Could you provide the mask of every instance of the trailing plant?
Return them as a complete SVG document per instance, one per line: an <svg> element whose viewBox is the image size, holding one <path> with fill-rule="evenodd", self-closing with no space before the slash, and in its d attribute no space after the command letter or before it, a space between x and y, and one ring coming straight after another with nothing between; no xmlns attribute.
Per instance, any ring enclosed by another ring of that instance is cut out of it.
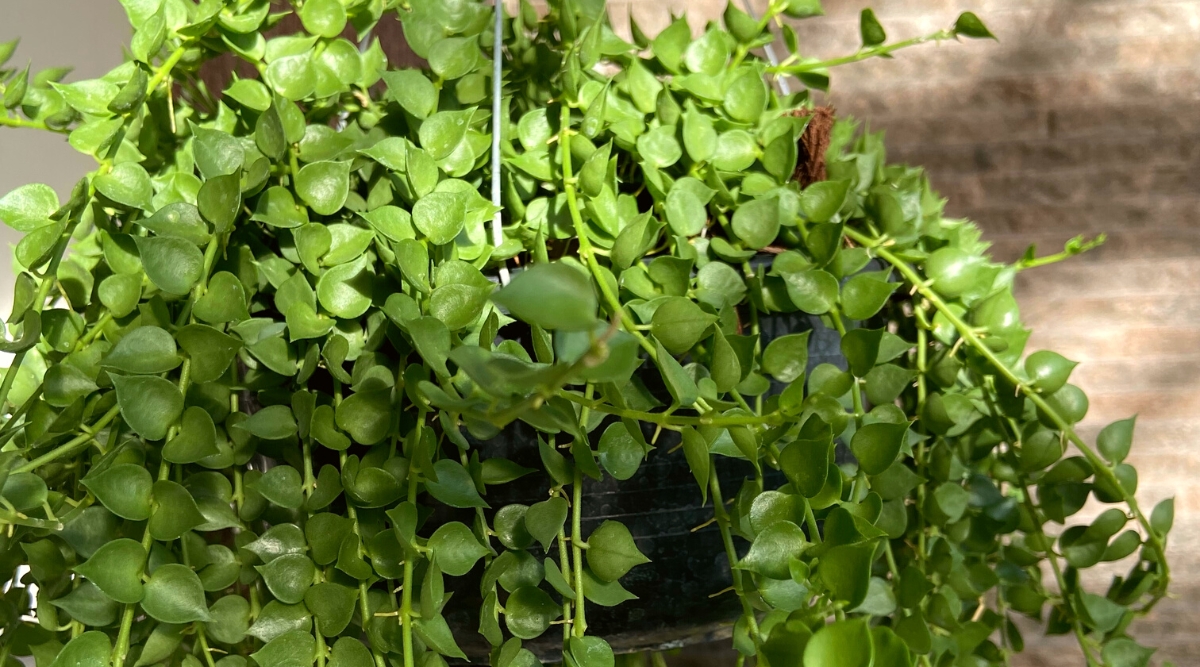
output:
<svg viewBox="0 0 1200 667"><path fill-rule="evenodd" d="M1028 354L1011 283L1017 271L1077 254L1089 244L1003 266L990 260L976 226L947 217L921 170L886 163L882 139L842 120L833 128L825 181L797 184L798 148L814 120L808 91L781 96L771 84L790 74L812 89L828 85L828 68L932 40L991 36L973 13L931 36L890 43L871 10L862 12L862 49L828 61L802 55L784 18L820 15L818 0L774 1L760 20L731 7L696 39L681 17L651 40L634 23L632 44L612 32L599 0L556 0L545 17L526 4L503 22L503 97L499 119L491 115L492 8L471 0L307 0L293 3L304 32L266 37L283 15L265 0L122 0L134 29L128 61L101 78L62 84L65 70L2 69L5 126L54 131L99 163L62 204L48 185L28 184L0 198L0 219L26 236L15 248L16 279L0 432L0 571L9 582L0 607L0 664L31 655L39 667L114 665L428 667L466 658L445 616L448 580L479 576L478 628L497 667L538 664L523 641L561 630L563 662L580 667L610 667L616 658L604 638L588 634L588 609L629 598L620 578L646 561L627 528L614 520L582 534L585 478L629 479L666 432L677 432L681 451L653 454L685 459L720 531L733 585L714 593L739 599L732 644L765 666L998 665L1023 648L1017 615L1076 636L1089 665L1145 665L1150 655L1127 631L1167 593L1171 500L1143 513L1129 454L1133 418L1104 427L1093 446L1075 432L1088 400L1068 379L1075 363L1047 350ZM549 494L538 504L488 507L489 489L542 475L479 449L517 421L535 428ZM808 365L809 331L765 339L762 319L799 311L836 328L847 367ZM371 27L396 16L428 70L390 69ZM259 73L211 91L197 74L202 64L229 52ZM1110 560L1129 565L1106 589L1084 587L1083 571ZM775 65L757 58L777 24L792 55ZM490 201L492 122L499 128L500 207ZM717 473L741 458L752 471L738 488L723 486ZM1074 519L1090 500L1105 508L1089 523ZM1 67L17 44L0 45Z"/></svg>

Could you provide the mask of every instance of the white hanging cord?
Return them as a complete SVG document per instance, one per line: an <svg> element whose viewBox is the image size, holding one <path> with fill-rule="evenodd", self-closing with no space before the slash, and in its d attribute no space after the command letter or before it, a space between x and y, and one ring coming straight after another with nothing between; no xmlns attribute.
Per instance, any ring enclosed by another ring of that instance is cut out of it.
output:
<svg viewBox="0 0 1200 667"><path fill-rule="evenodd" d="M764 51L768 59L772 66L779 66L779 59L775 51L773 44L768 44L764 46ZM784 95L788 95L791 93L790 86L785 75L776 76L780 91ZM743 0L746 11L752 19L757 20L760 18L755 11L751 0ZM770 31L769 24L766 29Z"/></svg>
<svg viewBox="0 0 1200 667"><path fill-rule="evenodd" d="M503 0L495 0L493 59L493 80L491 182L492 203L498 210L501 206L501 156L500 152L502 124L502 64L503 60L502 39ZM496 249L503 243L502 218L501 212L497 210L492 221L492 243ZM510 280L510 273L504 261L499 270L501 285L507 285Z"/></svg>

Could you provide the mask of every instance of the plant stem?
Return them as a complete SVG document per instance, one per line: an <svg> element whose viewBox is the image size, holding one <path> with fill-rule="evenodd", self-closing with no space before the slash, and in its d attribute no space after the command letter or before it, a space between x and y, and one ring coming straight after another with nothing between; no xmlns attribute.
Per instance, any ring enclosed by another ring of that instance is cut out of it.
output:
<svg viewBox="0 0 1200 667"><path fill-rule="evenodd" d="M32 121L4 114L0 116L0 126L4 126L18 128L35 129L55 132L60 133L65 133L65 130L55 129L51 128L41 121Z"/></svg>
<svg viewBox="0 0 1200 667"><path fill-rule="evenodd" d="M97 432L109 424L120 412L120 406L113 406L90 427L91 433L82 433L51 451L13 469L14 473L31 472L42 466L61 458L87 446Z"/></svg>
<svg viewBox="0 0 1200 667"><path fill-rule="evenodd" d="M73 233L80 220L82 213L73 216L66 226L55 247L50 263L41 278L37 294L34 299L32 307L34 312L42 313L51 288L57 280L57 271ZM0 411L6 404L7 398L27 351L23 350L15 354L0 385Z"/></svg>
<svg viewBox="0 0 1200 667"><path fill-rule="evenodd" d="M368 588L365 581L359 581L359 603L364 633L366 630L366 626L371 618L368 600ZM346 507L348 517L353 521L353 531L358 538L361 552L362 537L355 507L348 501ZM375 646L370 645L370 649L375 662L376 667L388 667L385 659ZM344 469L347 458L345 451L340 451L339 456L339 468ZM405 595L410 595L409 588L407 585L404 590ZM411 641L411 635L406 635L407 641ZM411 650L406 650L406 656L411 654ZM406 667L411 666L406 663Z"/></svg>
<svg viewBox="0 0 1200 667"><path fill-rule="evenodd" d="M170 74L175 65L180 61L186 50L186 44L180 44L154 72L147 84L147 97L149 97L157 88Z"/></svg>
<svg viewBox="0 0 1200 667"><path fill-rule="evenodd" d="M402 628L403 661L404 667L413 667L414 662L413 649L412 604L412 594L414 567L414 554L406 552L403 570L400 617ZM407 478L408 482L407 497L408 502L415 505L417 497L417 480L415 474L415 465L410 462L408 470ZM426 420L426 410L420 410L416 424L416 435L414 441L419 443ZM410 461L414 453L409 452Z"/></svg>
<svg viewBox="0 0 1200 667"><path fill-rule="evenodd" d="M715 516L731 570L731 575L735 592L738 597L743 609L743 616L746 620L751 638L756 648L761 646L761 639L753 608L745 595L744 584L741 570L737 569L738 557L732 538L730 518L726 510L720 485L714 456L710 455L710 465L709 484Z"/></svg>
<svg viewBox="0 0 1200 667"><path fill-rule="evenodd" d="M595 280L599 289L613 314L619 316L624 329L635 338L652 359L657 362L657 349L637 328L636 324L622 306L617 295L612 292L596 258L579 209L574 183L572 160L570 150L570 137L573 131L570 126L570 108L564 103L561 108L559 140L561 155L563 183L569 210L574 226L579 244L579 254L585 261Z"/></svg>
<svg viewBox="0 0 1200 667"><path fill-rule="evenodd" d="M574 474L572 488L573 499L572 506L572 536L571 541L575 583L577 600L574 609L575 614L571 632L577 637L584 637L586 629L585 602L583 596L583 561L582 544L583 540L581 524L582 506L582 473L577 464L574 468Z"/></svg>
<svg viewBox="0 0 1200 667"><path fill-rule="evenodd" d="M700 416L681 416L664 413L655 413L615 407L598 401L590 401L571 392L561 390L558 395L570 401L584 406L592 410L606 414L629 418L662 426L726 426L749 425L777 425L784 422L785 418L781 413L775 412L760 416L756 415Z"/></svg>
<svg viewBox="0 0 1200 667"><path fill-rule="evenodd" d="M962 339L982 356L1009 382L1034 403L1084 455L1093 468L1097 477L1103 479L1121 494L1122 501L1126 504L1146 533L1146 540L1154 554L1159 572L1159 581L1153 599L1147 603L1146 611L1165 596L1170 577L1164 542L1153 529L1134 498L1117 479L1111 467L1075 431L1073 426L1033 388L1010 368L988 347L983 343L973 329L945 303L941 296L928 285L912 266L882 246L879 240L848 227L844 234L868 248L877 256L895 267L915 289L955 327Z"/></svg>
<svg viewBox="0 0 1200 667"><path fill-rule="evenodd" d="M800 74L861 61L875 57L886 56L896 51L925 43L931 41L940 41L952 38L955 34L949 30L942 30L928 35L916 37L890 44L884 44L862 49L852 54L825 60L820 60L768 67L766 71L773 74Z"/></svg>

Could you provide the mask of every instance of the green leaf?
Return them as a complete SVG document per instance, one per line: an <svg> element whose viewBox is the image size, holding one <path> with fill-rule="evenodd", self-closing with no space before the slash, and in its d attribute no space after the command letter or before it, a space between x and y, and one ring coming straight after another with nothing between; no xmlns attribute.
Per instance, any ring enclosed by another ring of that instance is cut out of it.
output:
<svg viewBox="0 0 1200 667"><path fill-rule="evenodd" d="M802 427L799 437L788 445L781 451L779 459L780 466L785 475L801 494L808 498L815 498L826 485L829 467L832 462L832 445L833 435L831 427L818 416L814 415L809 417Z"/></svg>
<svg viewBox="0 0 1200 667"><path fill-rule="evenodd" d="M883 332L881 329L853 329L844 335L839 346L848 363L850 372L856 377L865 377L876 364Z"/></svg>
<svg viewBox="0 0 1200 667"><path fill-rule="evenodd" d="M900 424L882 423L866 424L856 430L851 442L851 449L859 463L861 469L868 475L878 475L888 469L895 461L904 443L909 424L905 422Z"/></svg>
<svg viewBox="0 0 1200 667"><path fill-rule="evenodd" d="M254 567L262 576L272 594L280 601L286 604L296 604L304 601L306 592L313 585L316 574L316 567L306 555L292 553L279 556L264 565Z"/></svg>
<svg viewBox="0 0 1200 667"><path fill-rule="evenodd" d="M101 302L116 318L123 318L135 309L141 297L141 277L125 274L115 274L109 276L102 281L97 291Z"/></svg>
<svg viewBox="0 0 1200 667"><path fill-rule="evenodd" d="M297 630L308 632L312 626L311 616L305 605L288 605L272 600L263 607L258 617L246 633L266 643L290 631Z"/></svg>
<svg viewBox="0 0 1200 667"><path fill-rule="evenodd" d="M825 667L871 667L874 659L874 646L870 629L865 619L856 619L835 622L818 630L809 641L804 650L804 664Z"/></svg>
<svg viewBox="0 0 1200 667"><path fill-rule="evenodd" d="M458 111L443 111L432 114L421 123L419 130L419 136L421 147L435 160L443 160L449 157L464 140L472 118L475 112L475 108L470 108Z"/></svg>
<svg viewBox="0 0 1200 667"><path fill-rule="evenodd" d="M285 228L294 228L302 226L309 222L307 208L296 204L295 199L290 190L282 186L274 186L269 188L259 197L254 214L251 216L251 220L260 221L274 227Z"/></svg>
<svg viewBox="0 0 1200 667"><path fill-rule="evenodd" d="M886 41L886 34L882 26L877 19L872 9L868 8L862 10L860 17L860 32L864 49L879 45Z"/></svg>
<svg viewBox="0 0 1200 667"><path fill-rule="evenodd" d="M702 493L702 504L707 502L708 487L712 464L708 444L704 437L692 427L685 427L681 433L683 450L689 467ZM594 566L592 571L597 571Z"/></svg>
<svg viewBox="0 0 1200 667"><path fill-rule="evenodd" d="M283 405L274 405L263 408L252 415L247 419L238 423L236 427L244 430L262 439L275 440L286 438L296 434L298 429L295 418L290 407Z"/></svg>
<svg viewBox="0 0 1200 667"><path fill-rule="evenodd" d="M973 38L984 38L997 39L977 16L977 15L971 12L963 12L957 19L954 28L955 34Z"/></svg>
<svg viewBox="0 0 1200 667"><path fill-rule="evenodd" d="M0 220L10 227L18 231L27 232L46 223L48 218L60 207L58 196L50 186L38 183L33 183L19 187L0 197Z"/></svg>
<svg viewBox="0 0 1200 667"><path fill-rule="evenodd" d="M298 13L305 30L312 34L327 38L335 38L341 34L347 23L347 16L342 0L308 0L301 7Z"/></svg>
<svg viewBox="0 0 1200 667"><path fill-rule="evenodd" d="M742 379L742 370L740 360L736 352L718 326L714 337L712 359L710 370L711 378L715 384L718 393L724 393L735 387Z"/></svg>
<svg viewBox="0 0 1200 667"><path fill-rule="evenodd" d="M1164 536L1169 532L1173 525L1175 512L1174 507L1174 498L1169 498L1160 502L1153 508L1150 519L1150 524L1155 533L1160 536Z"/></svg>
<svg viewBox="0 0 1200 667"><path fill-rule="evenodd" d="M562 263L536 264L514 276L510 284L491 295L493 302L509 311L513 317L549 330L581 331L591 330L596 320L597 299L588 278L577 269Z"/></svg>
<svg viewBox="0 0 1200 667"><path fill-rule="evenodd" d="M1097 447L1102 456L1112 464L1121 463L1127 456L1131 448L1136 416L1125 420L1121 420L1111 423L1103 428L1097 436Z"/></svg>
<svg viewBox="0 0 1200 667"><path fill-rule="evenodd" d="M829 222L838 213L845 201L850 188L850 180L827 180L814 183L805 188L800 197L800 206L806 218L813 222Z"/></svg>
<svg viewBox="0 0 1200 667"><path fill-rule="evenodd" d="M317 284L316 293L322 307L338 318L347 319L356 319L370 308L373 277L366 257L361 257L356 260L330 268L323 273Z"/></svg>
<svg viewBox="0 0 1200 667"><path fill-rule="evenodd" d="M549 628L551 623L561 615L562 608L551 599L549 595L535 586L523 586L512 592L505 603L505 620L507 628L516 637L522 639L533 639L539 636Z"/></svg>
<svg viewBox="0 0 1200 667"><path fill-rule="evenodd" d="M85 373L74 366L60 364L47 369L43 381L43 397L49 405L60 408L65 408L77 400L97 391L98 387Z"/></svg>
<svg viewBox="0 0 1200 667"><path fill-rule="evenodd" d="M876 665L894 665L907 666L913 664L912 654L907 644L890 627L876 626L871 629L874 646Z"/></svg>
<svg viewBox="0 0 1200 667"><path fill-rule="evenodd" d="M237 79L224 91L223 95L234 100L243 106L261 112L266 111L271 105L271 96L265 85L256 79Z"/></svg>
<svg viewBox="0 0 1200 667"><path fill-rule="evenodd" d="M122 417L127 425L135 432L148 440L162 440L167 434L167 430L183 414L184 398L174 383L158 377L150 376L122 376L112 375L110 377L116 390L117 399Z"/></svg>
<svg viewBox="0 0 1200 667"><path fill-rule="evenodd" d="M781 382L789 383L803 376L807 370L808 356L808 339L811 332L806 331L799 334L791 334L779 337L771 341L763 352L762 367L764 371L770 374Z"/></svg>
<svg viewBox="0 0 1200 667"><path fill-rule="evenodd" d="M782 580L791 578L790 563L793 558L798 558L808 545L802 529L793 522L786 520L780 520L772 523L758 533L751 545L749 552L738 563L737 568L757 573L765 577Z"/></svg>
<svg viewBox="0 0 1200 667"><path fill-rule="evenodd" d="M206 291L193 308L193 313L199 319L213 325L239 321L249 318L246 293L240 281L231 273L223 271L215 273L209 280Z"/></svg>
<svg viewBox="0 0 1200 667"><path fill-rule="evenodd" d="M628 528L618 521L609 520L602 523L587 539L588 547L586 554L588 567L600 580L609 582L615 581L626 574L629 570L638 565L650 562L638 549Z"/></svg>
<svg viewBox="0 0 1200 667"><path fill-rule="evenodd" d="M316 78L312 59L308 52L297 55L291 55L279 58L270 63L267 67L264 78L272 89L286 100L294 101L301 100L314 92L316 84Z"/></svg>
<svg viewBox="0 0 1200 667"><path fill-rule="evenodd" d="M111 664L111 655L112 647L108 636L103 631L88 631L73 638L60 650L49 667L106 667Z"/></svg>
<svg viewBox="0 0 1200 667"><path fill-rule="evenodd" d="M243 175L240 171L232 174L212 177L201 186L197 196L197 208L202 217L213 225L218 234L230 231L241 210L242 201L241 194Z"/></svg>
<svg viewBox="0 0 1200 667"><path fill-rule="evenodd" d="M185 202L179 202L162 207L151 217L136 221L139 225L159 236L167 236L181 238L199 246L206 244L212 238L207 225L203 220L197 207Z"/></svg>
<svg viewBox="0 0 1200 667"><path fill-rule="evenodd" d="M699 397L699 391L695 380L685 371L680 363L656 339L656 354L657 364L668 390L676 405L685 407L693 405Z"/></svg>
<svg viewBox="0 0 1200 667"><path fill-rule="evenodd" d="M439 654L465 661L467 657L458 646L445 619L440 613L430 618L422 618L417 620L414 629L421 641Z"/></svg>
<svg viewBox="0 0 1200 667"><path fill-rule="evenodd" d="M690 158L696 162L703 162L709 160L716 151L718 137L712 119L707 115L689 104L683 116L683 135L684 145Z"/></svg>
<svg viewBox="0 0 1200 667"><path fill-rule="evenodd" d="M569 643L570 655L578 667L615 667L615 658L613 650L606 640L600 637L590 636L581 637L571 636Z"/></svg>
<svg viewBox="0 0 1200 667"><path fill-rule="evenodd" d="M445 284L434 289L430 297L429 305L430 315L442 321L452 332L467 327L478 319L488 301L488 299L494 287L489 283L487 287L463 284Z"/></svg>
<svg viewBox="0 0 1200 667"><path fill-rule="evenodd" d="M259 667L307 667L314 662L316 653L316 639L306 630L290 630L272 639L264 646L250 656Z"/></svg>
<svg viewBox="0 0 1200 667"><path fill-rule="evenodd" d="M384 73L383 79L392 98L406 111L419 119L425 119L437 109L437 90L429 79L419 70L411 69L404 69Z"/></svg>
<svg viewBox="0 0 1200 667"><path fill-rule="evenodd" d="M146 559L146 552L137 541L122 538L105 544L83 564L76 566L75 570L95 584L98 588L115 601L126 604L138 603L143 598L142 574Z"/></svg>
<svg viewBox="0 0 1200 667"><path fill-rule="evenodd" d="M1131 639L1123 637L1118 637L1107 642L1102 650L1102 657L1105 664L1111 667L1146 667L1156 650L1141 646ZM58 667L57 664L51 667Z"/></svg>
<svg viewBox="0 0 1200 667"><path fill-rule="evenodd" d="M334 643L328 667L371 667L375 664L369 649L358 638L345 636L340 638Z"/></svg>
<svg viewBox="0 0 1200 667"><path fill-rule="evenodd" d="M565 499L556 496L544 501L531 505L525 513L525 523L526 529L532 537L542 544L544 549L548 550L564 525L569 509L568 503Z"/></svg>
<svg viewBox="0 0 1200 667"><path fill-rule="evenodd" d="M149 176L145 169L137 163L123 162L113 167L110 172L96 177L93 182L97 191L113 202L135 209L149 210L153 193L153 187Z"/></svg>
<svg viewBox="0 0 1200 667"><path fill-rule="evenodd" d="M119 340L102 360L103 366L129 373L143 375L155 375L167 372L179 366L182 361L178 353L175 340L167 331L155 326L143 326L134 329Z"/></svg>
<svg viewBox="0 0 1200 667"><path fill-rule="evenodd" d="M142 466L129 463L119 463L109 467L99 474L89 475L82 482L110 512L120 517L134 521L143 521L151 516L151 490L154 482L149 472Z"/></svg>
<svg viewBox="0 0 1200 667"><path fill-rule="evenodd" d="M420 198L412 208L412 223L432 244L441 245L452 242L464 228L466 213L466 199L462 193L454 192L432 192Z"/></svg>
<svg viewBox="0 0 1200 667"><path fill-rule="evenodd" d="M900 285L896 283L887 281L887 272L868 272L853 276L842 287L842 305L845 316L854 320L865 320L875 315L883 306L891 295Z"/></svg>
<svg viewBox="0 0 1200 667"><path fill-rule="evenodd" d="M873 543L867 544L843 545L834 546L822 556L817 572L822 582L834 599L845 601L848 608L854 608L861 604L866 597L870 583L870 569L876 549Z"/></svg>
<svg viewBox="0 0 1200 667"><path fill-rule="evenodd" d="M451 507L461 508L484 507L490 507L480 496L471 476L460 463L447 459L442 459L433 464L437 480L426 480L426 489L434 498Z"/></svg>
<svg viewBox="0 0 1200 667"><path fill-rule="evenodd" d="M349 182L350 162L319 161L304 165L296 175L296 191L304 202L315 212L321 215L332 215L341 209L346 202L349 192Z"/></svg>
<svg viewBox="0 0 1200 667"><path fill-rule="evenodd" d="M1025 361L1025 370L1035 388L1042 392L1049 394L1056 392L1068 381L1071 373L1078 363L1067 359L1061 355L1052 351L1044 350L1032 353Z"/></svg>
<svg viewBox="0 0 1200 667"><path fill-rule="evenodd" d="M820 0L787 0L784 7L784 12L788 17L800 19L823 15L824 13Z"/></svg>
<svg viewBox="0 0 1200 667"><path fill-rule="evenodd" d="M160 289L168 294L181 295L188 293L201 278L204 270L204 257L198 248L190 242L181 238L155 236L157 237L135 237L144 269L148 278Z"/></svg>
<svg viewBox="0 0 1200 667"><path fill-rule="evenodd" d="M206 520L199 510L193 497L183 486L168 480L158 480L152 487L154 509L148 524L148 531L155 540L166 541L178 539L188 531L204 524Z"/></svg>
<svg viewBox="0 0 1200 667"><path fill-rule="evenodd" d="M838 281L834 276L826 271L818 269L782 273L784 279L789 300L802 311L814 315L826 314L836 303L838 295Z"/></svg>
<svg viewBox="0 0 1200 667"><path fill-rule="evenodd" d="M439 40L430 48L427 60L432 71L444 80L458 79L472 71L478 62L480 53L476 39L460 37L452 37Z"/></svg>
<svg viewBox="0 0 1200 667"><path fill-rule="evenodd" d="M678 162L682 156L682 149L675 135L675 126L665 125L651 129L637 138L637 150L645 163L657 169L664 169Z"/></svg>
<svg viewBox="0 0 1200 667"><path fill-rule="evenodd" d="M194 324L182 328L176 334L176 339L191 360L191 380L196 383L205 383L216 379L222 375L230 365L238 350L242 347L242 343L237 339L206 325Z"/></svg>
<svg viewBox="0 0 1200 667"><path fill-rule="evenodd" d="M644 451L641 444L634 438L626 424L617 422L609 425L601 436L598 447L600 463L609 474L616 479L622 481L630 479L638 470L644 456Z"/></svg>
<svg viewBox="0 0 1200 667"><path fill-rule="evenodd" d="M89 581L85 581L66 595L51 601L54 606L68 613L71 618L86 626L100 627L112 624L118 617L120 606Z"/></svg>
<svg viewBox="0 0 1200 667"><path fill-rule="evenodd" d="M297 509L303 504L303 493L299 472L290 466L276 466L267 471L251 486L267 500L276 505L290 509ZM235 428L239 428L254 418L253 417L238 424Z"/></svg>
<svg viewBox="0 0 1200 667"><path fill-rule="evenodd" d="M167 623L186 623L210 620L200 579L189 567L177 564L166 564L158 566L144 587L144 596L141 602L142 607L149 616L159 621Z"/></svg>
<svg viewBox="0 0 1200 667"><path fill-rule="evenodd" d="M724 109L733 119L744 122L753 122L757 121L765 108L768 97L768 91L762 76L755 69L746 67L733 81L726 90L724 100Z"/></svg>
<svg viewBox="0 0 1200 667"><path fill-rule="evenodd" d="M209 611L211 620L204 626L209 639L229 644L235 644L242 641L245 637L250 624L250 603L244 597L235 594L225 596L219 599L210 607ZM167 627L160 624L159 628Z"/></svg>
<svg viewBox="0 0 1200 667"><path fill-rule="evenodd" d="M760 249L770 245L775 239L778 234L780 225L778 200L772 196L747 202L738 207L733 214L732 225L734 233L751 248Z"/></svg>
<svg viewBox="0 0 1200 667"><path fill-rule="evenodd" d="M377 443L386 437L391 428L391 390L380 391L359 391L344 400L336 409L336 423L339 428L348 432L355 442L368 445Z"/></svg>
<svg viewBox="0 0 1200 667"><path fill-rule="evenodd" d="M245 153L240 141L228 133L222 131L193 126L192 130L193 134L192 151L197 167L204 178L208 179L233 174L245 164Z"/></svg>
<svg viewBox="0 0 1200 667"><path fill-rule="evenodd" d="M652 321L652 333L670 353L678 355L684 354L703 338L709 327L717 321L717 317L703 311L692 301L684 297L671 297L663 302L655 312Z"/></svg>
<svg viewBox="0 0 1200 667"><path fill-rule="evenodd" d="M427 546L432 552L443 572L448 575L457 577L462 576L469 572L477 561L490 552L478 540L469 528L460 522L449 522L439 527L429 539Z"/></svg>

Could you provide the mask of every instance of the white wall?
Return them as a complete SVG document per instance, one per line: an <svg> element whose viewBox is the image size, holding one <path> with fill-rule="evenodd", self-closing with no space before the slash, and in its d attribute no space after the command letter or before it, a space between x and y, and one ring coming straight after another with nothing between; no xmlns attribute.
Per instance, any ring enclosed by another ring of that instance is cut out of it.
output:
<svg viewBox="0 0 1200 667"><path fill-rule="evenodd" d="M122 62L122 46L128 43L130 30L125 13L118 0L0 0L0 43L20 36L22 42L6 67L23 67L26 62L32 62L31 72L51 66L72 66L76 69L64 80L69 81L98 77ZM78 153L67 143L64 135L35 130L0 127L0 196L23 184L37 182L49 184L65 197L74 183L96 165L92 158ZM8 316L11 305L12 280L10 247L21 236L7 227L0 227L0 318Z"/></svg>

